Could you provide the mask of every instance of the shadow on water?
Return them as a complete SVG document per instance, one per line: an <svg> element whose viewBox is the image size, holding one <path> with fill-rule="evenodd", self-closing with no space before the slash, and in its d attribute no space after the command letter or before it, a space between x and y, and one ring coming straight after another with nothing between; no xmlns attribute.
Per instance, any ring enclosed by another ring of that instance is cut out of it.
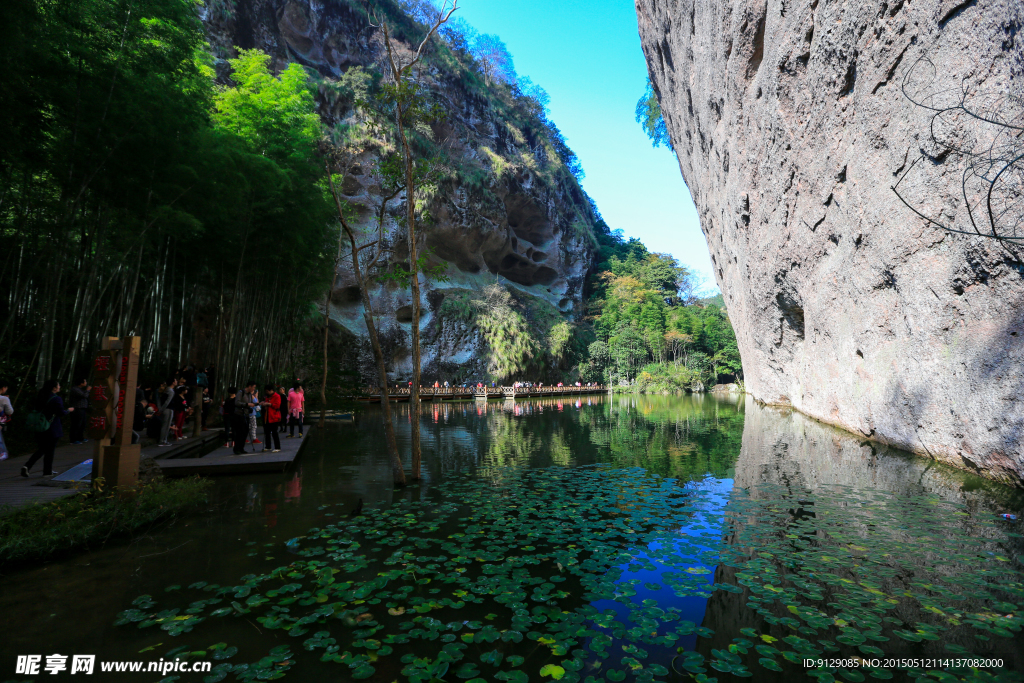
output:
<svg viewBox="0 0 1024 683"><path fill-rule="evenodd" d="M1019 527L996 520L994 512L1022 512L1020 493L897 451L882 450L796 414L711 396L588 396L568 399L423 404L423 481L395 491L376 409L367 407L354 422L313 431L297 469L286 474L218 478L208 512L154 529L132 541L5 576L0 608L9 626L0 648L0 679L12 678L16 654L97 654L99 660L157 660L181 648L215 658L227 680L260 680L280 674L299 681L345 676L376 681L481 678L485 680L690 680L690 674L763 680L807 672L794 662L810 656L869 657L877 650L906 657L969 651L1003 656L1005 676L1024 668L1019 658L1022 603ZM399 448L408 452L410 410L398 405ZM928 543L944 556L927 558L919 544ZM860 671L849 670L828 674L855 681Z"/></svg>

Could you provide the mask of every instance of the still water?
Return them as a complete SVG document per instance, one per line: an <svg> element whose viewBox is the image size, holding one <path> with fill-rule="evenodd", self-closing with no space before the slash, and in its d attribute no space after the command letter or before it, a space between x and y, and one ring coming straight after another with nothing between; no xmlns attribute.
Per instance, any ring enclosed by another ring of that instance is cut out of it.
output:
<svg viewBox="0 0 1024 683"><path fill-rule="evenodd" d="M364 408L352 424L334 423L312 433L294 472L218 478L206 512L162 526L131 541L3 576L0 680L28 680L15 674L16 654L96 654L98 661L151 661L178 656L214 661L209 674L93 674L90 680L226 680L515 681L850 680L1024 680L1024 575L1020 525L998 515L1024 513L1021 492L866 442L793 413L710 396L596 397L423 405L423 481L399 491L392 488L377 408ZM397 406L400 448L408 452L409 406Z"/></svg>

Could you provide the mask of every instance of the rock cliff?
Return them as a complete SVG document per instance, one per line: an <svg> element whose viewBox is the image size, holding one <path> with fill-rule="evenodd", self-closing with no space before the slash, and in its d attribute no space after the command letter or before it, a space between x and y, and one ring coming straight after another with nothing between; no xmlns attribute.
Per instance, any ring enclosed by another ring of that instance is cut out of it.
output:
<svg viewBox="0 0 1024 683"><path fill-rule="evenodd" d="M589 200L566 165L557 135L536 112L525 111L508 87L480 77L466 57L447 52L427 61L417 76L446 114L428 134L447 159L449 173L429 195L419 230L424 242L419 249L433 254L429 267L444 264L446 281L430 280L422 287L421 318L424 381L451 378L485 379L485 340L461 313L485 286L498 281L514 291L527 310L540 309L569 320L581 314L584 282L593 262L595 213ZM321 3L310 0L210 0L203 13L220 78L230 77L229 60L237 48L257 48L271 55L278 70L294 60L318 75L320 113L327 125L354 123L353 98L344 96L338 82L349 69L360 66L373 75L382 73L383 45L379 32L369 24L364 6L352 1ZM393 378L403 382L411 377L411 293L393 283L376 285L372 296ZM342 184L343 195L358 211L357 223L372 227L382 200L380 178L373 172L382 149L372 145L351 167ZM366 338L359 293L349 267L343 264L332 300L331 317L361 339ZM389 266L406 262L404 195L400 195L386 207L386 242L394 251ZM384 8L397 34L421 38L425 31L392 4ZM371 381L377 376L366 344L360 365L364 378Z"/></svg>
<svg viewBox="0 0 1024 683"><path fill-rule="evenodd" d="M1024 10L1018 0L867 0L860 2L817 0L636 0L639 30L650 73L683 175L698 209L718 281L737 334L748 392L763 403L790 405L815 418L877 440L1020 486L1024 477L1024 368L1024 256L1012 243L938 228L974 232L963 198L986 221L978 177L963 173L1007 131L959 111L935 129L934 112L969 96L976 111L1001 116L1018 125L1024 68ZM996 194L1007 208L997 218L1013 229L1020 220L1020 166L1008 169ZM891 188L898 182L905 204Z"/></svg>

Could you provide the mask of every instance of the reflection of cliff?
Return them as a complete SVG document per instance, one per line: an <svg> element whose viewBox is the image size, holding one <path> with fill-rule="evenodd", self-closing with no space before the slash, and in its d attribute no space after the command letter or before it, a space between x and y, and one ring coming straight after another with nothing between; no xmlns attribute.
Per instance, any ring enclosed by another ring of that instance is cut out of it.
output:
<svg viewBox="0 0 1024 683"><path fill-rule="evenodd" d="M936 505L933 517L921 519L921 507L911 503L915 497L926 495L964 506L982 520L991 512L1013 511L1019 514L1024 504L1022 492L909 454L871 444L791 410L760 406L748 397L740 456L736 464L734 498L773 503L743 510L726 540L735 548L740 547L738 538L757 525L771 538L809 539L809 550L828 549L843 557L844 545L825 537L823 530L834 524L857 533L865 546L897 538L892 555L884 555L878 571L870 580L888 595L897 597L900 603L877 614L899 619L903 624L931 623L936 616L909 595L922 592L922 581L959 585L961 576L971 576L988 564L970 559L986 551L998 551L1018 561L1022 549L992 542L992 528L977 524L972 517L958 517ZM709 601L703 625L715 630L713 638L698 640L698 649L709 658L712 649L726 649L741 628L751 627L780 639L795 632L782 625L768 625L748 603L753 594L748 587L740 594L717 591ZM894 636L878 645L887 655L920 656L941 654L945 643L955 643L979 654L994 651L1004 658L1020 644L999 637L983 643L965 626L952 626L935 642L909 643ZM760 576L775 572L767 582L791 590L793 575L804 572L800 549L787 558L775 554ZM939 549L917 534L924 528L926 535L955 531L953 538L962 538L957 557L938 555ZM815 604L832 618L847 588L823 585L821 601L799 599L801 604ZM949 613L991 610L969 596L941 605ZM853 586L865 576L848 570L858 564L851 555L850 562L833 570ZM723 565L716 569L714 581L736 585L738 569ZM751 664L758 680L775 681L793 673L774 674L756 666L756 654ZM837 638L838 630L831 626L808 638L812 641ZM772 608L777 617L793 617L777 601ZM797 521L814 519L817 531L812 534ZM843 655L859 654L856 648L844 647ZM757 488L761 485L774 485L774 493ZM1021 658L1007 667L1024 666ZM906 516L892 514L906 509Z"/></svg>
<svg viewBox="0 0 1024 683"><path fill-rule="evenodd" d="M1021 506L1021 495L1012 489L991 483L979 477L875 443L864 441L847 432L822 424L795 411L760 406L748 397L741 453L736 466L736 487L750 487L764 482L775 483L788 482L795 488L814 490L823 485L840 485L863 489L878 489L908 496L929 492L951 502L962 502L970 508L1000 505Z"/></svg>

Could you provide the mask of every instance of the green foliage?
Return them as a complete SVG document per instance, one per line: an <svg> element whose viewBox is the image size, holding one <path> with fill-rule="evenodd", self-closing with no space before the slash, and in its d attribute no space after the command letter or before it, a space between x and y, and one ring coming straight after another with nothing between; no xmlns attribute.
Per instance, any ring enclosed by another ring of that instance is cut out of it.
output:
<svg viewBox="0 0 1024 683"><path fill-rule="evenodd" d="M637 240L624 241L606 233L602 242L603 270L592 284L591 312L594 316L597 335L608 347L599 347L601 357L591 357L580 370L587 378L606 377L615 384L620 381L635 382L640 390L656 391L685 389L697 382L715 384L720 373L739 374L742 370L734 332L723 309L717 305L699 302L694 277L670 255L651 253ZM651 363L667 365L656 369Z"/></svg>
<svg viewBox="0 0 1024 683"><path fill-rule="evenodd" d="M237 136L255 153L279 161L312 162L321 133L320 119L315 110L313 91L305 70L298 64L292 63L276 78L269 70L270 56L258 50L240 50L238 58L229 60L235 87L222 87L215 97L216 110L212 117L216 126Z"/></svg>
<svg viewBox="0 0 1024 683"><path fill-rule="evenodd" d="M301 311L320 298L330 278L330 206L318 185L321 175L316 153L321 128L306 71L294 64L278 76L270 73L268 56L245 50L232 62L234 85L216 89L208 46L193 0L141 0L132 3L92 0L70 3L38 3L16 0L0 9L0 51L22 65L0 88L5 143L0 152L0 253L20 255L0 270L0 289L8 293L0 303L0 363L32 362L34 340L43 339L30 383L49 375L67 377L78 372L100 336L133 331L144 338L142 362L162 374L189 356L215 362L218 347L227 359L222 378L266 367L268 356L280 367L287 362L287 337L307 323ZM254 329L245 321L259 305L263 324ZM180 334L203 320L197 334Z"/></svg>
<svg viewBox="0 0 1024 683"><path fill-rule="evenodd" d="M522 314L513 306L511 294L503 287L496 284L484 288L484 298L472 301L477 310L476 324L483 334L489 346L488 372L500 379L510 378L526 370L538 350L526 321Z"/></svg>
<svg viewBox="0 0 1024 683"><path fill-rule="evenodd" d="M89 492L14 510L0 510L0 566L49 559L70 551L99 546L113 538L118 539L160 520L180 514L205 503L212 480L197 478L160 480L125 491Z"/></svg>
<svg viewBox="0 0 1024 683"><path fill-rule="evenodd" d="M572 328L569 323L564 320L553 325L547 336L547 351L555 366L558 367L566 358L570 351L570 344L573 334Z"/></svg>
<svg viewBox="0 0 1024 683"><path fill-rule="evenodd" d="M651 140L654 147L658 147L663 143L671 149L672 145L661 110L660 103L652 82L648 76L645 93L637 103L635 113L637 123L641 124L645 132Z"/></svg>
<svg viewBox="0 0 1024 683"><path fill-rule="evenodd" d="M639 391L649 393L674 392L690 388L695 381L700 381L701 371L698 363L695 368L679 364L667 363L653 363L644 367L637 376L636 386Z"/></svg>
<svg viewBox="0 0 1024 683"><path fill-rule="evenodd" d="M445 297L438 309L439 324L445 320L456 320L472 324L476 316L476 309L472 302L472 294L469 290L453 289L444 290Z"/></svg>

